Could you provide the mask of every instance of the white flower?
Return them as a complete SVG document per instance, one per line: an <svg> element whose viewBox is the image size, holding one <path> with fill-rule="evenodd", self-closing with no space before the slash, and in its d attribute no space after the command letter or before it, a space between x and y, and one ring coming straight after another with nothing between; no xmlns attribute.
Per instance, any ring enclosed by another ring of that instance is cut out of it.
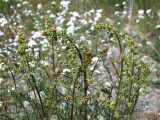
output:
<svg viewBox="0 0 160 120"><path fill-rule="evenodd" d="M68 8L68 4L69 6L70 1L61 1L60 5L67 10Z"/></svg>
<svg viewBox="0 0 160 120"><path fill-rule="evenodd" d="M116 7L120 6L118 5L120 4L115 4Z"/></svg>
<svg viewBox="0 0 160 120"><path fill-rule="evenodd" d="M110 82L106 82L103 84L105 88L111 87L111 83Z"/></svg>
<svg viewBox="0 0 160 120"><path fill-rule="evenodd" d="M61 31L62 29L62 27L58 26L56 28L57 31Z"/></svg>
<svg viewBox="0 0 160 120"><path fill-rule="evenodd" d="M50 14L51 12L51 10L47 10L47 14Z"/></svg>
<svg viewBox="0 0 160 120"><path fill-rule="evenodd" d="M153 44L149 41L147 41L147 45L151 45Z"/></svg>
<svg viewBox="0 0 160 120"><path fill-rule="evenodd" d="M156 25L155 29L156 28L160 28L160 25Z"/></svg>
<svg viewBox="0 0 160 120"><path fill-rule="evenodd" d="M50 15L50 18L55 18L55 16L52 12Z"/></svg>
<svg viewBox="0 0 160 120"><path fill-rule="evenodd" d="M70 21L76 21L76 17L72 16L71 18L70 16Z"/></svg>
<svg viewBox="0 0 160 120"><path fill-rule="evenodd" d="M118 22L117 21L117 25L120 25L122 23Z"/></svg>
<svg viewBox="0 0 160 120"><path fill-rule="evenodd" d="M51 2L52 5L55 5L57 3L55 2Z"/></svg>
<svg viewBox="0 0 160 120"><path fill-rule="evenodd" d="M70 13L75 17L80 17L79 13L75 11Z"/></svg>
<svg viewBox="0 0 160 120"><path fill-rule="evenodd" d="M96 64L98 61L98 57L93 57L92 59L92 63L90 64Z"/></svg>
<svg viewBox="0 0 160 120"><path fill-rule="evenodd" d="M67 34L74 34L75 27L73 26L69 26L66 31Z"/></svg>
<svg viewBox="0 0 160 120"><path fill-rule="evenodd" d="M70 70L68 69L63 69L63 73L61 74L65 74L66 72L70 72Z"/></svg>
<svg viewBox="0 0 160 120"><path fill-rule="evenodd" d="M140 20L138 19L137 18L136 23L139 23Z"/></svg>
<svg viewBox="0 0 160 120"><path fill-rule="evenodd" d="M122 5L125 5L126 3L127 2L122 2Z"/></svg>
<svg viewBox="0 0 160 120"><path fill-rule="evenodd" d="M74 25L73 21L69 21L67 24L67 26L74 26Z"/></svg>
<svg viewBox="0 0 160 120"><path fill-rule="evenodd" d="M0 33L0 37L4 35L4 34L1 30Z"/></svg>
<svg viewBox="0 0 160 120"><path fill-rule="evenodd" d="M93 9L88 12L90 13L94 13L96 11Z"/></svg>
<svg viewBox="0 0 160 120"><path fill-rule="evenodd" d="M48 66L49 64L50 63L44 60L42 60L41 63L42 64L45 66Z"/></svg>
<svg viewBox="0 0 160 120"><path fill-rule="evenodd" d="M104 10L101 9L97 9L99 10L96 10L96 12L100 13Z"/></svg>
<svg viewBox="0 0 160 120"><path fill-rule="evenodd" d="M98 12L97 11L96 16L100 18L102 16L100 12Z"/></svg>
<svg viewBox="0 0 160 120"><path fill-rule="evenodd" d="M37 7L37 9L41 9L42 8L42 4L38 4Z"/></svg>
<svg viewBox="0 0 160 120"><path fill-rule="evenodd" d="M127 11L123 11L123 15L126 15L127 13Z"/></svg>
<svg viewBox="0 0 160 120"><path fill-rule="evenodd" d="M17 7L21 7L21 4L17 4Z"/></svg>
<svg viewBox="0 0 160 120"><path fill-rule="evenodd" d="M83 19L81 20L80 21L82 25L87 25L87 21Z"/></svg>
<svg viewBox="0 0 160 120"><path fill-rule="evenodd" d="M147 9L146 12L148 14L150 14L152 10L151 9Z"/></svg>
<svg viewBox="0 0 160 120"><path fill-rule="evenodd" d="M83 36L81 36L80 39L80 41L85 41L85 37Z"/></svg>
<svg viewBox="0 0 160 120"><path fill-rule="evenodd" d="M143 15L144 13L144 9L143 11L142 9L138 11L139 16L140 15Z"/></svg>
<svg viewBox="0 0 160 120"><path fill-rule="evenodd" d="M41 37L42 32L41 31L37 31L36 33L35 31L31 37L33 39L35 39Z"/></svg>
<svg viewBox="0 0 160 120"><path fill-rule="evenodd" d="M160 16L160 8L157 12L157 15Z"/></svg>
<svg viewBox="0 0 160 120"><path fill-rule="evenodd" d="M119 11L115 11L115 13L114 14L118 16L119 16L120 12Z"/></svg>
<svg viewBox="0 0 160 120"><path fill-rule="evenodd" d="M2 107L3 103L4 102L0 101L0 107Z"/></svg>
<svg viewBox="0 0 160 120"><path fill-rule="evenodd" d="M28 4L28 3L29 2L25 1L21 4L25 5Z"/></svg>
<svg viewBox="0 0 160 120"><path fill-rule="evenodd" d="M0 83L2 83L3 79L1 77L0 79Z"/></svg>
<svg viewBox="0 0 160 120"><path fill-rule="evenodd" d="M0 18L0 26L3 27L4 27L5 24L7 24L7 20L4 18Z"/></svg>
<svg viewBox="0 0 160 120"><path fill-rule="evenodd" d="M99 70L95 70L94 72L100 74L100 71Z"/></svg>
<svg viewBox="0 0 160 120"><path fill-rule="evenodd" d="M48 40L46 39L44 39L40 41L40 44L43 44L41 45L45 44L49 44Z"/></svg>
<svg viewBox="0 0 160 120"><path fill-rule="evenodd" d="M66 50L66 46L62 46L63 51L65 48Z"/></svg>
<svg viewBox="0 0 160 120"><path fill-rule="evenodd" d="M24 107L27 107L30 103L28 101L24 101L23 103Z"/></svg>
<svg viewBox="0 0 160 120"><path fill-rule="evenodd" d="M34 41L36 40L30 39L30 41L28 43L29 46L32 47L38 44Z"/></svg>
<svg viewBox="0 0 160 120"><path fill-rule="evenodd" d="M5 2L9 2L9 0L2 0Z"/></svg>

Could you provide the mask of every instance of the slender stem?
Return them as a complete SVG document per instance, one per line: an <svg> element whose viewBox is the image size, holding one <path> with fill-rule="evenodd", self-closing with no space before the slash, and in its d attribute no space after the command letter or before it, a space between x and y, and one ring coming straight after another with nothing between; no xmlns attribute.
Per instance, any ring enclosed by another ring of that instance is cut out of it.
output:
<svg viewBox="0 0 160 120"><path fill-rule="evenodd" d="M10 73L11 73L12 78L14 82L15 89L17 89L16 80L14 75L10 68L11 67L8 68ZM27 111L22 102L21 101L20 99L19 101L20 105L21 105L25 112L27 116L27 119L29 120L29 116Z"/></svg>
<svg viewBox="0 0 160 120"><path fill-rule="evenodd" d="M41 109L42 113L40 113L41 120L45 119L44 118L44 114L45 115L43 102L41 97L40 92L38 89L35 77L34 78L33 74L31 74L31 77L33 81L35 89L37 93L38 97L40 101ZM31 68L28 62L27 61L27 65L30 70Z"/></svg>
<svg viewBox="0 0 160 120"><path fill-rule="evenodd" d="M124 62L124 60L123 55L120 60L121 60L120 65L121 63L120 69L121 67L119 79L119 83L117 89L118 90L117 93L116 99L114 107L115 108L111 116L111 120L112 118L114 120L114 116L118 103L121 90L120 90L123 78ZM118 43L120 50L120 54L124 55L123 54L123 50L121 42L119 37L117 33L115 31L114 34L115 34L118 41Z"/></svg>
<svg viewBox="0 0 160 120"><path fill-rule="evenodd" d="M78 72L74 81L73 84L72 96L73 100L71 107L71 109L70 120L73 120L73 117L74 107L75 93L76 84L81 71L79 67L79 69Z"/></svg>
<svg viewBox="0 0 160 120"><path fill-rule="evenodd" d="M88 86L87 79L86 68L83 73L84 75L84 97L87 98L87 94ZM84 118L82 119L87 120L88 113L87 104L89 103L85 102L84 107Z"/></svg>

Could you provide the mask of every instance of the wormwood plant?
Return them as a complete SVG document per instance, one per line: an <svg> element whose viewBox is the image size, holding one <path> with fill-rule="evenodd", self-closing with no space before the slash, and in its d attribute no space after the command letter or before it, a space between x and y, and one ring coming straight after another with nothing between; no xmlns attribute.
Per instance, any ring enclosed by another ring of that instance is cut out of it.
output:
<svg viewBox="0 0 160 120"><path fill-rule="evenodd" d="M3 107L1 113L4 119L27 120L50 120L51 118L57 120L98 120L103 117L106 120L131 120L133 115L138 98L140 95L140 89L147 86L149 70L147 64L140 60L140 58L137 53L137 47L132 38L116 29L112 25L100 23L95 26L95 31L104 31L107 36L114 38L114 46L118 47L119 52L118 59L114 58L109 58L109 66L103 63L104 59L109 51L109 47L100 48L99 53L94 54L89 46L84 43L77 43L73 35L67 35L65 29L59 32L55 29L54 25L49 17L46 17L45 29L42 35L48 40L48 44L43 52L42 46L38 45L38 52L33 48L29 47L22 30L18 30L18 36L17 40L18 46L15 59L17 63L7 62L5 57L0 61L3 62L8 66L4 69L10 74L5 77L13 80L13 89L4 94L0 95L3 102ZM106 79L110 85L106 86L102 85L99 75L95 71L101 64L102 62L103 68L107 71L103 74L110 76ZM93 60L94 56L98 58L97 62L93 64ZM22 86L19 85L23 79ZM93 70L89 68L93 66Z"/></svg>

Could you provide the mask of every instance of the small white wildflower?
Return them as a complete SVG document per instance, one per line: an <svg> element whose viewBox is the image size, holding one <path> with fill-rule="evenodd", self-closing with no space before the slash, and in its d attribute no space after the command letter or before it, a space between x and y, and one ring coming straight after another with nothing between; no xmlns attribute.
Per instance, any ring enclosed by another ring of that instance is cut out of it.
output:
<svg viewBox="0 0 160 120"><path fill-rule="evenodd" d="M116 7L120 6L118 5L120 4L115 4Z"/></svg>
<svg viewBox="0 0 160 120"><path fill-rule="evenodd" d="M93 13L96 11L93 9L88 12Z"/></svg>
<svg viewBox="0 0 160 120"><path fill-rule="evenodd" d="M63 73L61 74L65 74L66 72L70 72L70 70L68 69L63 69Z"/></svg>
<svg viewBox="0 0 160 120"><path fill-rule="evenodd" d="M80 21L82 25L87 25L87 21L83 19L81 20Z"/></svg>
<svg viewBox="0 0 160 120"><path fill-rule="evenodd" d="M62 27L58 26L57 25L56 29L58 32L62 30Z"/></svg>
<svg viewBox="0 0 160 120"><path fill-rule="evenodd" d="M22 29L23 27L23 25L19 25L18 28Z"/></svg>
<svg viewBox="0 0 160 120"><path fill-rule="evenodd" d="M74 23L71 21L70 20L67 24L67 26L74 26Z"/></svg>
<svg viewBox="0 0 160 120"><path fill-rule="evenodd" d="M126 5L126 4L125 0L123 3L122 1L122 5Z"/></svg>
<svg viewBox="0 0 160 120"><path fill-rule="evenodd" d="M24 101L23 103L24 107L27 107L30 103L28 101Z"/></svg>
<svg viewBox="0 0 160 120"><path fill-rule="evenodd" d="M126 15L127 13L127 11L123 11L123 15Z"/></svg>
<svg viewBox="0 0 160 120"><path fill-rule="evenodd" d="M150 14L152 10L151 9L147 9L146 12L148 14Z"/></svg>
<svg viewBox="0 0 160 120"><path fill-rule="evenodd" d="M160 23L158 26L157 24L155 28L157 29L160 28Z"/></svg>
<svg viewBox="0 0 160 120"><path fill-rule="evenodd" d="M106 82L103 84L105 88L111 87L111 83L110 82Z"/></svg>
<svg viewBox="0 0 160 120"><path fill-rule="evenodd" d="M98 9L95 11L101 13L103 10L102 9Z"/></svg>
<svg viewBox="0 0 160 120"><path fill-rule="evenodd" d="M115 11L115 13L114 14L118 16L119 16L120 12L119 11Z"/></svg>
<svg viewBox="0 0 160 120"><path fill-rule="evenodd" d="M20 6L21 8L21 4L17 4L18 9Z"/></svg>
<svg viewBox="0 0 160 120"><path fill-rule="evenodd" d="M32 39L30 39L30 41L28 43L29 46L32 47L38 44Z"/></svg>
<svg viewBox="0 0 160 120"><path fill-rule="evenodd" d="M101 13L97 12L96 15L96 17L100 18L102 16Z"/></svg>
<svg viewBox="0 0 160 120"><path fill-rule="evenodd" d="M49 10L47 10L47 14L50 14L52 12Z"/></svg>
<svg viewBox="0 0 160 120"><path fill-rule="evenodd" d="M4 34L1 30L0 33L0 37L4 35Z"/></svg>
<svg viewBox="0 0 160 120"><path fill-rule="evenodd" d="M139 23L140 20L138 19L137 18L136 23Z"/></svg>
<svg viewBox="0 0 160 120"><path fill-rule="evenodd" d="M9 0L2 0L5 2L9 2Z"/></svg>
<svg viewBox="0 0 160 120"><path fill-rule="evenodd" d="M40 37L41 37L42 33L41 31L37 31L36 33L35 31L31 37L32 39L36 39Z"/></svg>
<svg viewBox="0 0 160 120"><path fill-rule="evenodd" d="M120 25L122 23L118 22L117 21L117 25Z"/></svg>
<svg viewBox="0 0 160 120"><path fill-rule="evenodd" d="M50 15L50 18L55 18L56 17L52 12Z"/></svg>
<svg viewBox="0 0 160 120"><path fill-rule="evenodd" d="M75 27L73 26L69 26L66 31L67 34L74 34Z"/></svg>
<svg viewBox="0 0 160 120"><path fill-rule="evenodd" d="M99 58L97 57L93 57L92 60L91 64L96 64L97 63Z"/></svg>
<svg viewBox="0 0 160 120"><path fill-rule="evenodd" d="M110 18L106 18L107 23L108 22L112 22L112 21Z"/></svg>
<svg viewBox="0 0 160 120"><path fill-rule="evenodd" d="M139 42L138 47L142 47L142 43L141 45Z"/></svg>
<svg viewBox="0 0 160 120"><path fill-rule="evenodd" d="M100 74L100 71L99 70L95 70L95 74L96 73Z"/></svg>
<svg viewBox="0 0 160 120"><path fill-rule="evenodd" d="M66 46L62 46L62 49L65 50L66 48Z"/></svg>
<svg viewBox="0 0 160 120"><path fill-rule="evenodd" d="M85 37L83 36L81 36L80 39L80 41L85 41Z"/></svg>
<svg viewBox="0 0 160 120"><path fill-rule="evenodd" d="M0 101L0 107L2 107L3 103L4 102Z"/></svg>
<svg viewBox="0 0 160 120"><path fill-rule="evenodd" d="M75 17L80 17L79 13L75 11L70 13Z"/></svg>
<svg viewBox="0 0 160 120"><path fill-rule="evenodd" d="M25 1L21 4L25 5L28 4L28 3L29 2Z"/></svg>
<svg viewBox="0 0 160 120"><path fill-rule="evenodd" d="M71 18L70 16L70 21L76 21L76 17L72 16Z"/></svg>
<svg viewBox="0 0 160 120"><path fill-rule="evenodd" d="M40 41L40 44L43 44L41 45L45 44L49 44L48 40L46 39L44 39Z"/></svg>
<svg viewBox="0 0 160 120"><path fill-rule="evenodd" d="M144 9L143 11L142 9L138 11L139 16L140 15L143 15L144 13Z"/></svg>
<svg viewBox="0 0 160 120"><path fill-rule="evenodd" d="M160 16L160 9L158 10L157 11L157 15Z"/></svg>
<svg viewBox="0 0 160 120"><path fill-rule="evenodd" d="M55 2L51 2L52 5L55 5L57 3Z"/></svg>
<svg viewBox="0 0 160 120"><path fill-rule="evenodd" d="M42 4L38 4L37 6L37 10L38 8L39 10L42 8Z"/></svg>
<svg viewBox="0 0 160 120"><path fill-rule="evenodd" d="M151 45L153 44L149 41L147 41L147 45Z"/></svg>
<svg viewBox="0 0 160 120"><path fill-rule="evenodd" d="M67 10L68 8L68 4L69 6L70 1L63 1L65 0L61 1L60 5Z"/></svg>
<svg viewBox="0 0 160 120"><path fill-rule="evenodd" d="M45 65L43 66L48 66L49 64L49 62L43 60L42 62L41 60L41 64Z"/></svg>
<svg viewBox="0 0 160 120"><path fill-rule="evenodd" d="M0 80L0 85L2 83L3 79L1 77Z"/></svg>
<svg viewBox="0 0 160 120"><path fill-rule="evenodd" d="M4 18L0 18L0 26L3 27L5 26L3 25L6 25L8 23L6 19Z"/></svg>

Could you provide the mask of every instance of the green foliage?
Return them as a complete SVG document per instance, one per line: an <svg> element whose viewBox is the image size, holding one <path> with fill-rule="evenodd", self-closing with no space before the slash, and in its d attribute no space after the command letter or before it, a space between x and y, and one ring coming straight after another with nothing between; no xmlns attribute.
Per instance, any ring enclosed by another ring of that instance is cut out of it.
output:
<svg viewBox="0 0 160 120"><path fill-rule="evenodd" d="M15 108L16 114L12 115L5 111L4 113L14 119L29 119L27 120L35 119L48 120L52 118L63 120L69 119L70 120L77 120L98 119L102 116L108 120L115 120L124 119L128 120L132 118L132 115L139 96L139 92L140 88L145 87L148 83L148 76L149 72L147 64L140 60L136 50L137 47L132 38L118 30L110 24L106 24L100 23L95 26L95 32L101 30L105 31L105 34L113 38L115 42L115 46L120 50L118 61L114 58L109 59L110 71L106 65L103 66L108 72L104 74L108 74L111 72L115 72L116 80L112 81L112 76L110 76L109 85L107 87L100 84L100 79L94 75L96 75L95 69L99 66L98 62L94 65L94 69L90 70L92 63L92 57L98 57L99 62L103 63L103 61L109 48L100 48L97 54L93 55L91 48L86 44L77 44L73 35L67 35L64 29L58 33L51 19L47 15L45 18L45 29L42 35L48 40L49 44L47 48L48 52L42 52L40 47L39 59L35 57L33 52L29 47L22 30L19 30L17 39L18 47L16 53L16 61L19 66L15 66L8 64L6 69L10 74L14 84L13 89L6 96L10 97L10 102L12 103L11 107ZM16 79L17 75L19 80L23 80L24 83L22 89ZM47 65L40 63L44 60L50 64ZM62 46L66 46L66 48L62 50ZM127 49L128 53L125 53L125 49ZM16 112L21 111L21 115ZM8 103L7 99L4 103ZM91 91L91 93L87 92Z"/></svg>

